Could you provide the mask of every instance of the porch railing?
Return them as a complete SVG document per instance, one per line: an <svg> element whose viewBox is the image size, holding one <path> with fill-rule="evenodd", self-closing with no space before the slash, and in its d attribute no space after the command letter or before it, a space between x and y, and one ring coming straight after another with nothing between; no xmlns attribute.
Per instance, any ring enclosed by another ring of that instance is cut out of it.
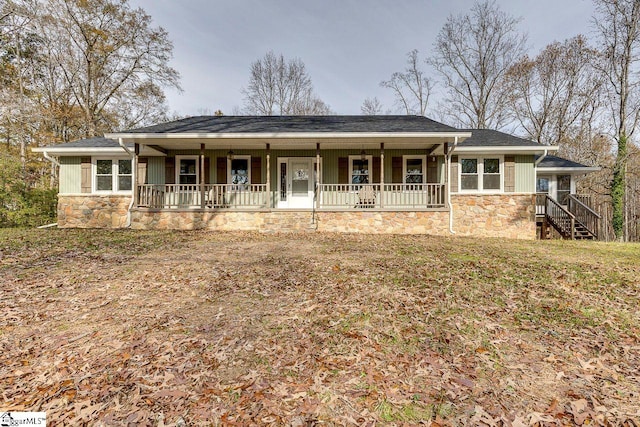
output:
<svg viewBox="0 0 640 427"><path fill-rule="evenodd" d="M341 209L358 208L440 208L445 206L445 184L383 184L382 189L380 184L319 184L320 208L337 208Z"/></svg>
<svg viewBox="0 0 640 427"><path fill-rule="evenodd" d="M547 193L536 193L536 216L544 216L546 211L545 212L545 208Z"/></svg>
<svg viewBox="0 0 640 427"><path fill-rule="evenodd" d="M250 184L244 185L222 184L191 185L177 184L144 184L138 186L137 206L158 209L181 208L209 208L213 209L254 208L269 208L270 194L266 184ZM319 184L317 190L320 209L386 208L413 209L443 208L446 203L445 184L373 184Z"/></svg>
<svg viewBox="0 0 640 427"><path fill-rule="evenodd" d="M379 196L380 188L380 184L319 184L318 187L321 208L373 208L381 206Z"/></svg>
<svg viewBox="0 0 640 427"><path fill-rule="evenodd" d="M445 184L384 184L384 207L412 208L436 208L445 206Z"/></svg>
<svg viewBox="0 0 640 427"><path fill-rule="evenodd" d="M268 194L266 184L248 184L244 185L222 184L206 184L203 189L201 185L168 184L164 185L150 184L138 185L138 195L137 206L157 209L172 208L195 208L199 207L212 208L259 208L268 206Z"/></svg>

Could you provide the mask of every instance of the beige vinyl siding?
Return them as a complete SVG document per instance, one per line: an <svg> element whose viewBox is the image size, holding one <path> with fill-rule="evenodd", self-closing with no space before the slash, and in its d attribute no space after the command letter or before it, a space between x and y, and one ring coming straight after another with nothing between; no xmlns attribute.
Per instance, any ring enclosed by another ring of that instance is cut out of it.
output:
<svg viewBox="0 0 640 427"><path fill-rule="evenodd" d="M165 185L165 166L164 157L149 157L147 165L147 184L156 184Z"/></svg>
<svg viewBox="0 0 640 427"><path fill-rule="evenodd" d="M229 149L225 150L207 150L204 155L210 157L210 167L209 174L211 183L217 183L217 159L221 157L227 158ZM235 156L250 156L253 158L262 158L260 183L266 183L266 150L237 150L233 150ZM275 179L273 175L274 167L273 163L274 161L273 150L271 156L272 181ZM256 178L252 176L252 181ZM251 164L248 165L251 169Z"/></svg>
<svg viewBox="0 0 640 427"><path fill-rule="evenodd" d="M227 158L229 149L224 150L205 150L205 158L209 158L209 183L217 183L217 158L222 157ZM237 150L233 149L234 155L241 156L249 155L252 157L258 157L263 159L261 171L261 181L262 183L266 182L266 150ZM167 155L167 157L175 158L175 156L190 155L200 155L200 150L170 150ZM158 167L157 174L158 172L158 180L161 176L162 181L157 183L164 184L165 180L164 158L162 158L162 167ZM272 176L272 180L274 180L273 174L275 169L274 162L274 151L272 151L271 156ZM155 183L151 179L151 172L149 178L152 183Z"/></svg>
<svg viewBox="0 0 640 427"><path fill-rule="evenodd" d="M328 184L338 184L338 158L346 157L360 154L361 149L339 149L337 150L321 150L323 183ZM278 188L277 178L278 174L278 158L303 157L316 157L316 150L270 150L271 190L276 192ZM384 169L385 181L390 183L392 175L392 158L407 155L428 155L428 150L408 150L386 149ZM204 155L210 159L210 182L217 183L217 158L222 157L226 158L229 150L206 150ZM266 183L266 150L234 150L234 155L240 156L246 155L262 158L261 178L260 182ZM155 183L156 178L160 183L164 183L164 166L157 165L157 176L152 171L156 166L153 165L154 158L150 158L149 169L149 183ZM200 150L170 150L167 156L172 157L178 155L199 155ZM444 160L440 155L437 159L440 176L444 175ZM375 157L380 157L380 150L366 149L366 154ZM160 161L164 162L164 158L156 158Z"/></svg>
<svg viewBox="0 0 640 427"><path fill-rule="evenodd" d="M515 192L526 193L535 193L535 180L534 155L515 155Z"/></svg>
<svg viewBox="0 0 640 427"><path fill-rule="evenodd" d="M77 194L81 193L81 157L70 157L64 156L59 158L60 167L59 174L59 194Z"/></svg>

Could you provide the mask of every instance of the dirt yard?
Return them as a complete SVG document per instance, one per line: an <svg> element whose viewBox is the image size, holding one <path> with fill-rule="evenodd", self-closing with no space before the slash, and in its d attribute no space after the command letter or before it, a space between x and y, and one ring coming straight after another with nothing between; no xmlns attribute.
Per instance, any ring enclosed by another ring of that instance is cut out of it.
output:
<svg viewBox="0 0 640 427"><path fill-rule="evenodd" d="M0 411L46 411L49 425L410 425L457 426L640 425L640 245L563 242L530 242L413 236L375 236L316 234L188 233L75 230L0 230Z"/></svg>

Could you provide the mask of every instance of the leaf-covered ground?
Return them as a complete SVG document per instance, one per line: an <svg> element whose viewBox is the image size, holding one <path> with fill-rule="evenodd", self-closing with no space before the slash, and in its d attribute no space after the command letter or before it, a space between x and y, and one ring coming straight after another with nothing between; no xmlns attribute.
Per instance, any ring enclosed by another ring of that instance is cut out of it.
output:
<svg viewBox="0 0 640 427"><path fill-rule="evenodd" d="M621 244L492 240L414 236L375 236L324 234L185 233L77 230L0 230L0 410L46 411L50 425L445 425L640 425L640 245Z"/></svg>

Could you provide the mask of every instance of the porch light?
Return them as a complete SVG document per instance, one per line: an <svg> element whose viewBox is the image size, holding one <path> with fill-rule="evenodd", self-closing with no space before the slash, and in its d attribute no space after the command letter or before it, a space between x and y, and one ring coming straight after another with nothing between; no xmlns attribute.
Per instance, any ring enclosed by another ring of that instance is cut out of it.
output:
<svg viewBox="0 0 640 427"><path fill-rule="evenodd" d="M364 149L362 149L360 153L361 160L366 160L367 155Z"/></svg>
<svg viewBox="0 0 640 427"><path fill-rule="evenodd" d="M229 160L233 160L235 152L234 154L233 150L229 150L227 153L227 156Z"/></svg>

